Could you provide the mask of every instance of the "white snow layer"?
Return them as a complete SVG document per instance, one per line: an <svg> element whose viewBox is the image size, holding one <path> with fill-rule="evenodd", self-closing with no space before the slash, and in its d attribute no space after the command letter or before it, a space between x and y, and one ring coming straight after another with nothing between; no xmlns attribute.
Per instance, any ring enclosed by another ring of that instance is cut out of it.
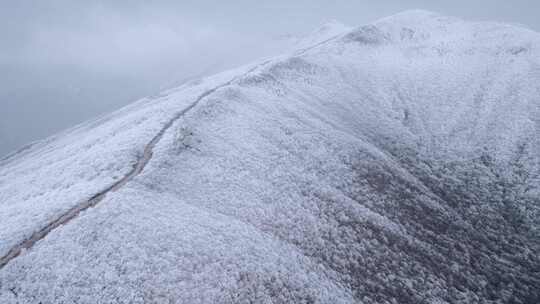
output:
<svg viewBox="0 0 540 304"><path fill-rule="evenodd" d="M412 149L424 159L447 162L471 159L483 151L489 151L499 163L509 162L519 149L528 157L526 164L532 178L528 183L531 195L538 195L538 160L540 148L540 36L535 32L503 24L467 22L430 13L416 11L396 15L365 26L338 32L288 55L178 87L155 99L143 99L120 111L55 136L3 161L0 166L0 256L72 207L112 184L130 170L147 143L173 115L187 107L202 93L236 78L232 83L209 95L167 130L142 174L66 225L59 228L0 270L0 303L359 303L377 300L360 296L355 289L376 279L345 270L374 262L369 249L381 242L354 225L380 230L426 252L437 252L437 248L411 230L406 221L377 209L390 201L399 206L404 200L377 193L377 179L357 180L360 172L380 172L382 181L390 175L421 190L411 192L415 200L425 199L428 210L447 213L457 227L471 225L439 199L387 149ZM444 297L417 289L428 302L445 302ZM527 206L531 223L539 214L535 206ZM430 285L445 286L441 278L432 276ZM475 293L463 294L473 301Z"/></svg>

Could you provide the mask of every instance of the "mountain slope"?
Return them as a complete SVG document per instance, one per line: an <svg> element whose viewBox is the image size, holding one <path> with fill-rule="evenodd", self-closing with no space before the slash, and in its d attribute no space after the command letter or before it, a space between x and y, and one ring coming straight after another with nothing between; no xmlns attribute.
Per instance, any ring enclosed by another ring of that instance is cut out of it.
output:
<svg viewBox="0 0 540 304"><path fill-rule="evenodd" d="M119 112L67 132L5 160L0 167L0 257L61 215L127 176L134 165L141 162L144 149L163 130L141 172L97 204L54 230L0 269L0 299L2 303L104 302L109 303L316 303L495 303L499 302L536 303L540 298L539 218L540 200L540 35L531 31L502 24L469 22L420 11L403 13L346 32L288 55L184 85L154 100L142 100Z"/></svg>

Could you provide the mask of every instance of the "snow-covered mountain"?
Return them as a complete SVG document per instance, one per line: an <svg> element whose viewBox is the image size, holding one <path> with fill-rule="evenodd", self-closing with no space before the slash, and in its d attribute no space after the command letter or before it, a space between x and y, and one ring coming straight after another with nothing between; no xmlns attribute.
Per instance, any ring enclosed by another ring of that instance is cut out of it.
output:
<svg viewBox="0 0 540 304"><path fill-rule="evenodd" d="M325 23L317 29L309 34L304 36L290 35L285 35L277 38L276 41L281 41L282 48L289 51L293 51L299 49L311 47L326 41L342 34L353 29L335 20L330 21Z"/></svg>
<svg viewBox="0 0 540 304"><path fill-rule="evenodd" d="M143 99L115 113L76 127L21 151L0 162L0 303L539 303L540 297L540 34L520 27L488 22L470 22L421 11L411 11L326 37L285 55L189 83L151 99Z"/></svg>

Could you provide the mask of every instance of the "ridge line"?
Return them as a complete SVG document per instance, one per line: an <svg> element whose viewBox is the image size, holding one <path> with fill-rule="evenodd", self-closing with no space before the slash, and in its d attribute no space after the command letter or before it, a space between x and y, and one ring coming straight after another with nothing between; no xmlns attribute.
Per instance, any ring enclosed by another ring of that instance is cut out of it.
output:
<svg viewBox="0 0 540 304"><path fill-rule="evenodd" d="M43 239L50 233L59 227L69 223L72 220L78 217L80 213L94 207L99 203L104 200L108 193L117 191L131 181L142 172L153 157L153 149L160 141L164 135L172 126L177 121L199 104L205 98L219 90L232 84L240 78L249 74L272 61L270 59L256 65L243 74L234 77L230 80L222 84L205 91L196 98L195 101L173 116L145 146L142 156L138 157L136 162L130 171L119 180L92 196L88 199L71 208L49 223L36 232L34 232L27 238L10 249L4 256L0 257L0 271L4 267L11 261L22 254L26 250L31 249L38 242Z"/></svg>

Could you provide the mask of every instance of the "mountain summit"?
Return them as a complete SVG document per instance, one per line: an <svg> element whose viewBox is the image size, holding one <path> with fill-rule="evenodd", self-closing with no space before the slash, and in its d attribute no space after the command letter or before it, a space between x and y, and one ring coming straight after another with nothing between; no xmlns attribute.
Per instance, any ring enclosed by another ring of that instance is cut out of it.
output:
<svg viewBox="0 0 540 304"><path fill-rule="evenodd" d="M32 146L0 162L0 303L539 303L540 297L540 33L500 23L470 22L418 10L392 16L364 26L333 32L331 36L283 56L184 84L157 97L142 99L115 113L78 126Z"/></svg>

